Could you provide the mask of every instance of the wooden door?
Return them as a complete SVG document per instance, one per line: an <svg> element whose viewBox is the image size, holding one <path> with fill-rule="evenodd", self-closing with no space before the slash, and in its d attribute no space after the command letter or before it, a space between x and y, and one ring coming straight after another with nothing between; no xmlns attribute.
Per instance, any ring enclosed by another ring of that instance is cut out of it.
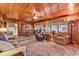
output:
<svg viewBox="0 0 79 59"><path fill-rule="evenodd" d="M77 22L77 42L79 45L79 19Z"/></svg>
<svg viewBox="0 0 79 59"><path fill-rule="evenodd" d="M69 24L69 29L70 39L69 40L71 44L77 43L78 35L78 22L76 21L70 21Z"/></svg>

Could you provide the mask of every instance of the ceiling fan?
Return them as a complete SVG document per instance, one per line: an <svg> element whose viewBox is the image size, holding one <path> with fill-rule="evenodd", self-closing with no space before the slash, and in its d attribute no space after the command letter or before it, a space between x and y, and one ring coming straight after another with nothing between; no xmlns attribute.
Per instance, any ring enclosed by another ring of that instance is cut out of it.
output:
<svg viewBox="0 0 79 59"><path fill-rule="evenodd" d="M30 22L30 18L31 19L37 20L43 18L44 14L42 10L42 12L38 12L35 8L33 10L28 12L28 11L25 12L27 15L23 18L29 20Z"/></svg>
<svg viewBox="0 0 79 59"><path fill-rule="evenodd" d="M34 8L34 13L32 17L34 18L32 19L38 20L36 19L41 18L45 15L41 12L37 12Z"/></svg>

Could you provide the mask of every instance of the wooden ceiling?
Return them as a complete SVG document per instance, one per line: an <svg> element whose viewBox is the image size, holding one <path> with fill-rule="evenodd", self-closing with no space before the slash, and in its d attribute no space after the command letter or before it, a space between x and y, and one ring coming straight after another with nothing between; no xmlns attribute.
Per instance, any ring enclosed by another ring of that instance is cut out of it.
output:
<svg viewBox="0 0 79 59"><path fill-rule="evenodd" d="M40 3L0 3L0 15L4 17L2 18L9 19L14 19L16 22L16 20L20 21L33 22L44 21L42 20L52 19L60 16L73 14L74 13L78 13L79 11L79 4L73 4L74 6L73 11L71 11L71 7L69 10L69 4L65 3L61 4L63 3L42 3L44 4ZM34 19L34 16L37 15L37 19Z"/></svg>

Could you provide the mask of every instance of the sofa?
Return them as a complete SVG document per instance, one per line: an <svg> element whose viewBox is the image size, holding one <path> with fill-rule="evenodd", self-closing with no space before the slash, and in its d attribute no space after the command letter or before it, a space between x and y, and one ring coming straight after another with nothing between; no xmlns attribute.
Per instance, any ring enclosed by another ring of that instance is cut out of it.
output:
<svg viewBox="0 0 79 59"><path fill-rule="evenodd" d="M66 32L59 32L59 33L55 35L54 39L53 39L55 43L63 45L65 45L69 44L69 37L70 37L68 33Z"/></svg>

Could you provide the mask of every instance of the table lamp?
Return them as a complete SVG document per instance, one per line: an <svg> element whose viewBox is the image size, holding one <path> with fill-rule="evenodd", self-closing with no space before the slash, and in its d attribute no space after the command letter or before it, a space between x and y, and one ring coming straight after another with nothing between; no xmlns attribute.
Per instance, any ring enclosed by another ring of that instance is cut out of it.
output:
<svg viewBox="0 0 79 59"><path fill-rule="evenodd" d="M0 32L7 32L7 29L5 28L0 28Z"/></svg>

